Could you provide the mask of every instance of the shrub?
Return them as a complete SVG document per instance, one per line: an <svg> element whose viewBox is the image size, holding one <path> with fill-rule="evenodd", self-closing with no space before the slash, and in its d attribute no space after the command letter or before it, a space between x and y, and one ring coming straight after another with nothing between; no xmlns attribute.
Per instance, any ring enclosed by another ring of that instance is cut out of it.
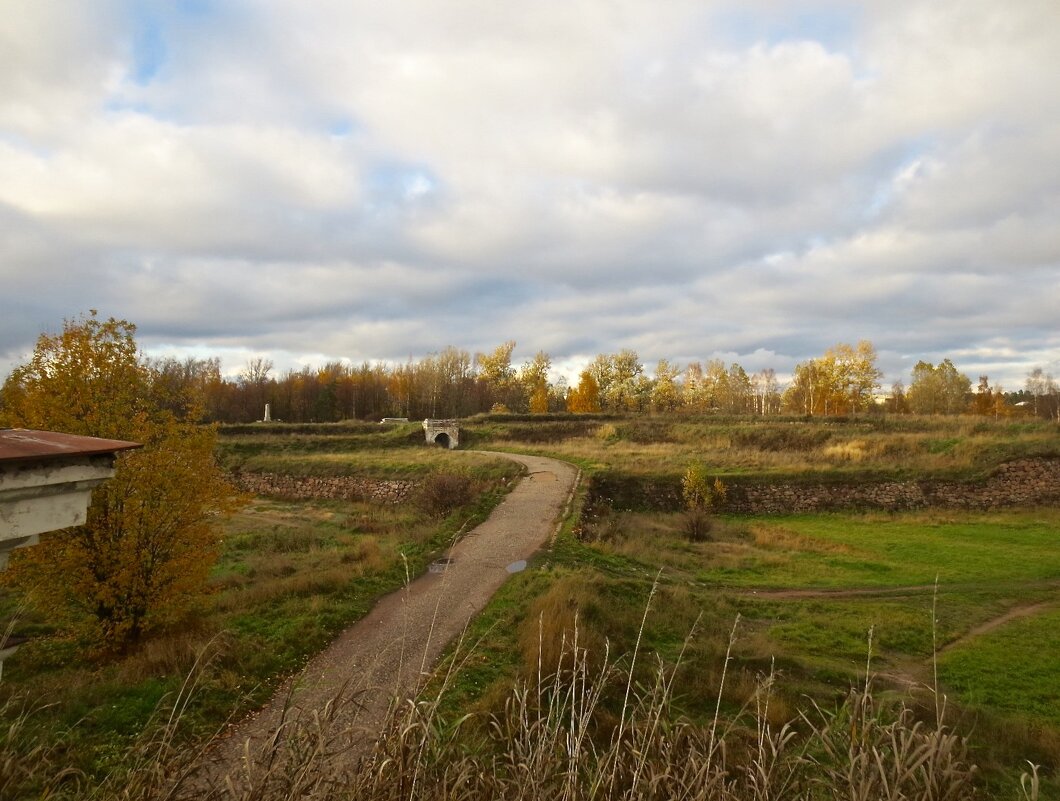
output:
<svg viewBox="0 0 1060 801"><path fill-rule="evenodd" d="M702 542L711 539L711 535L714 525L713 517L702 508L694 508L686 511L683 522L683 529L689 540L695 542Z"/></svg>
<svg viewBox="0 0 1060 801"><path fill-rule="evenodd" d="M472 500L472 481L467 475L456 473L434 473L427 477L421 484L415 499L416 506L427 515L434 517L445 517L454 510L467 504Z"/></svg>
<svg viewBox="0 0 1060 801"><path fill-rule="evenodd" d="M687 469L682 479L682 496L687 510L684 524L686 535L693 541L702 541L708 539L712 527L711 512L721 507L724 503L726 495L726 486L718 479L710 480L704 465L694 461Z"/></svg>

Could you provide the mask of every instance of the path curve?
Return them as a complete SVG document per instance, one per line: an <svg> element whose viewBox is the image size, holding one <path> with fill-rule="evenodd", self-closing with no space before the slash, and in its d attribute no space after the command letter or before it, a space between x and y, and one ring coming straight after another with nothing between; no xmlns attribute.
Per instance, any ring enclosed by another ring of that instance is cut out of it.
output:
<svg viewBox="0 0 1060 801"><path fill-rule="evenodd" d="M1014 620L1029 616L1033 616L1055 607L1055 601L1044 601L1028 605L1017 605L998 616L982 623L940 648L938 653L943 654L964 645L974 639L991 632Z"/></svg>
<svg viewBox="0 0 1060 801"><path fill-rule="evenodd" d="M211 773L216 781L232 770L239 772L246 754L254 754L283 720L309 715L340 696L353 699L343 707L349 719L339 721L339 728L349 728L364 742L376 734L392 698L412 696L425 673L435 665L445 647L459 635L510 575L507 567L530 556L549 540L568 505L579 471L570 464L546 457L479 451L484 454L511 459L525 466L528 473L483 523L462 537L446 555L450 560L440 572L427 572L404 588L381 598L365 617L345 630L298 674L287 681L261 710L229 729L211 750Z"/></svg>

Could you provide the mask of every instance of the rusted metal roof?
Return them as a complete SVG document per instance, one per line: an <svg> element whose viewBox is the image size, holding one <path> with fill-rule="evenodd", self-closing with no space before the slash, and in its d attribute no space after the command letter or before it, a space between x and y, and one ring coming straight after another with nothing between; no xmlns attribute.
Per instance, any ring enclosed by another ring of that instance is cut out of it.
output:
<svg viewBox="0 0 1060 801"><path fill-rule="evenodd" d="M22 429L0 429L0 462L17 461L42 460L106 454L143 447L139 443L45 431Z"/></svg>

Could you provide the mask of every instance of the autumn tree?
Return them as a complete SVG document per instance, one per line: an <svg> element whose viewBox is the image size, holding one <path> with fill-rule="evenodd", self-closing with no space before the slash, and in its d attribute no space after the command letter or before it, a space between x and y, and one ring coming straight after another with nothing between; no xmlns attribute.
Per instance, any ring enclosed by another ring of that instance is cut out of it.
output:
<svg viewBox="0 0 1060 801"><path fill-rule="evenodd" d="M888 399L888 411L897 414L905 414L910 411L906 395L905 387L902 381L898 380L892 383L890 396Z"/></svg>
<svg viewBox="0 0 1060 801"><path fill-rule="evenodd" d="M508 340L489 353L477 353L475 359L479 381L484 396L479 404L486 409L495 404L502 404L508 407L519 404L513 402L513 387L517 393L519 389L516 385L516 372L511 363L512 354L517 342Z"/></svg>
<svg viewBox="0 0 1060 801"><path fill-rule="evenodd" d="M972 399L972 409L975 414L983 416L987 416L993 414L994 401L993 400L993 391L990 385L988 375L980 374L976 391Z"/></svg>
<svg viewBox="0 0 1060 801"><path fill-rule="evenodd" d="M269 375L274 366L271 360L260 357L256 357L249 360L243 370L239 373L238 381L243 391L243 396L246 406L244 412L251 415L250 419L262 419L264 412L264 405L269 399L268 391L271 380Z"/></svg>
<svg viewBox="0 0 1060 801"><path fill-rule="evenodd" d="M706 402L704 394L704 376L701 362L695 361L689 364L685 371L683 386L683 393L684 407L688 410L694 412L701 412L706 410Z"/></svg>
<svg viewBox="0 0 1060 801"><path fill-rule="evenodd" d="M38 547L14 553L6 580L25 588L40 604L85 612L106 643L115 648L125 647L153 628L181 617L201 594L220 545L214 524L217 513L231 509L233 495L214 459L215 432L159 402L161 376L139 356L134 338L135 326L123 320L100 320L94 311L89 316L66 322L60 335L41 335L30 361L12 371L0 392L3 424L141 442L143 449L118 455L115 478L95 490L85 525L48 535Z"/></svg>
<svg viewBox="0 0 1060 801"><path fill-rule="evenodd" d="M751 377L751 384L754 401L754 411L758 414L763 415L777 413L780 408L781 396L775 370L771 368L766 368L755 373Z"/></svg>
<svg viewBox="0 0 1060 801"><path fill-rule="evenodd" d="M870 341L863 340L855 347L845 343L840 343L828 349L822 357L796 365L792 381L784 396L784 407L790 411L809 415L854 413L865 410L871 400L873 391L878 387L882 373L876 366L876 350Z"/></svg>
<svg viewBox="0 0 1060 801"><path fill-rule="evenodd" d="M567 397L567 411L574 413L596 413L601 411L599 385L591 370L587 369L581 372L578 385L569 391Z"/></svg>
<svg viewBox="0 0 1060 801"><path fill-rule="evenodd" d="M531 361L523 365L519 373L519 381L528 400L529 411L533 414L544 414L549 412L550 390L548 379L548 374L551 368L551 357L543 351L539 351Z"/></svg>
<svg viewBox="0 0 1060 801"><path fill-rule="evenodd" d="M201 359L190 357L182 360L167 357L148 361L148 365L155 377L152 383L152 393L155 401L162 407L170 410L179 418L203 416L209 420L216 420L219 410L223 403L224 383L220 367L220 359L216 357Z"/></svg>
<svg viewBox="0 0 1060 801"><path fill-rule="evenodd" d="M678 367L672 364L666 359L660 359L655 370L655 381L651 393L651 404L656 411L665 412L672 412L681 404L681 387L677 380L680 371Z"/></svg>
<svg viewBox="0 0 1060 801"><path fill-rule="evenodd" d="M707 364L703 373L701 395L707 410L717 412L725 410L730 398L729 389L729 374L724 361L717 359L711 359Z"/></svg>
<svg viewBox="0 0 1060 801"><path fill-rule="evenodd" d="M1035 416L1054 417L1060 422L1060 389L1052 375L1046 373L1039 367L1035 367L1027 376L1025 383L1025 393L1030 395L1032 399L1032 405Z"/></svg>
<svg viewBox="0 0 1060 801"><path fill-rule="evenodd" d="M652 383L643 376L643 367L635 350L625 349L616 354L600 354L589 364L588 369L594 378L599 389L600 403L610 411L639 411L647 404Z"/></svg>
<svg viewBox="0 0 1060 801"><path fill-rule="evenodd" d="M415 366L416 384L420 390L419 407L423 414L430 417L453 417L465 415L472 407L474 376L472 357L467 351L452 346L448 346L440 352L424 358Z"/></svg>
<svg viewBox="0 0 1060 801"><path fill-rule="evenodd" d="M783 395L782 402L783 408L790 413L809 415L825 413L826 405L825 400L830 379L824 365L818 360L812 359L795 365L792 380Z"/></svg>
<svg viewBox="0 0 1060 801"><path fill-rule="evenodd" d="M830 392L835 399L832 411L853 413L865 410L872 399L873 392L878 386L882 373L876 366L877 353L874 346L867 340L862 340L854 347L845 343L839 343L828 350L824 357L831 383Z"/></svg>
<svg viewBox="0 0 1060 801"><path fill-rule="evenodd" d="M907 400L912 412L920 414L958 414L966 409L971 383L967 376L960 373L949 359L944 359L936 366L922 360L915 365L912 371L912 379L907 394Z"/></svg>
<svg viewBox="0 0 1060 801"><path fill-rule="evenodd" d="M751 380L742 366L735 362L730 365L726 375L727 395L725 405L725 411L730 414L741 414L753 411L753 392Z"/></svg>

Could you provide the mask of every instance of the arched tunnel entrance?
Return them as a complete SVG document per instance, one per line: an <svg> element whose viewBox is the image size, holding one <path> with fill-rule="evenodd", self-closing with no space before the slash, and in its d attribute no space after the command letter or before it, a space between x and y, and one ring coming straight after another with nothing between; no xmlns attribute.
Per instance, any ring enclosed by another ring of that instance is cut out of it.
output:
<svg viewBox="0 0 1060 801"><path fill-rule="evenodd" d="M459 439L460 433L457 421L449 419L445 420L437 419L427 419L422 422L425 433L425 439L427 443L451 449L459 447Z"/></svg>

